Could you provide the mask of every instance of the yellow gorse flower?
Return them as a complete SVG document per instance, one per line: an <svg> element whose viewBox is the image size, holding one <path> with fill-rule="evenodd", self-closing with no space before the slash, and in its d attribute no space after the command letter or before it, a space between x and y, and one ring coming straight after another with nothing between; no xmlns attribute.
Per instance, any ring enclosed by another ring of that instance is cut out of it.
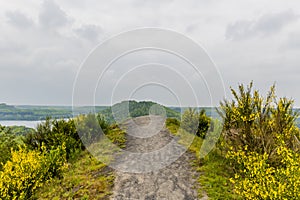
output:
<svg viewBox="0 0 300 200"><path fill-rule="evenodd" d="M29 198L36 189L40 187L46 182L51 179L52 174L48 172L53 168L53 164L55 164L56 171L61 171L65 169L66 165L65 150L64 144L61 148L52 151L53 155L62 156L55 160L55 163L50 163L48 156L51 154L51 152L46 152L44 147L42 147L43 152L31 150L30 151L22 147L17 151L12 150L11 155L11 160L6 163L3 167L3 171L0 172L0 199L25 199Z"/></svg>

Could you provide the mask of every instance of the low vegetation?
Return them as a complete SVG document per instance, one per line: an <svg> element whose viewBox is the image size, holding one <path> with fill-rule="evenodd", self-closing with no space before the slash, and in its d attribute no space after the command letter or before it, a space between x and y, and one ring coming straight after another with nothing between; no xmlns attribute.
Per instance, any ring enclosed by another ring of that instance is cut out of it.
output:
<svg viewBox="0 0 300 200"><path fill-rule="evenodd" d="M96 199L104 197L110 194L110 190L112 186L114 178L113 174L106 166L107 162L104 164L93 157L85 148L77 131L78 126L85 130L90 130L94 125L102 128L102 133L106 135L109 140L119 147L124 147L125 143L125 132L120 130L117 126L108 124L101 115L82 115L74 119L64 120L48 119L38 125L36 130L21 136L11 133L9 128L0 126L1 140L4 140L0 147L2 151L7 153L0 157L2 162L0 174L0 199L28 199L33 198L48 199L59 198L57 199L84 198L89 198ZM88 134L95 134L95 132L83 131ZM111 147L108 151L115 151ZM112 161L107 159L105 161Z"/></svg>
<svg viewBox="0 0 300 200"><path fill-rule="evenodd" d="M203 190L212 199L297 199L300 192L300 144L299 140L300 134L297 125L298 114L293 107L293 101L286 98L277 98L275 94L275 87L272 86L266 97L261 96L257 90L253 90L253 84L251 83L247 86L239 85L238 90L231 89L234 99L222 101L218 110L223 123L207 116L205 110L186 109L182 116L174 110L166 109L167 116L166 125L170 132L177 136L179 143L187 147L189 151L195 154L195 159L190 162L201 175L197 178L199 185L199 196L203 195ZM115 174L106 166L113 160L115 153L119 153L119 148L125 147L125 132L119 129L112 119L109 108L98 115L86 114L67 120L47 119L38 125L36 130L19 127L6 127L0 126L0 199L98 199L107 198L111 193ZM130 112L123 118L148 115L151 108L155 115L160 111L154 102L139 102L129 101ZM99 146L97 155L92 155L87 151ZM104 136L109 140L101 140ZM116 108L123 106L119 103Z"/></svg>
<svg viewBox="0 0 300 200"><path fill-rule="evenodd" d="M202 197L205 192L208 195L210 199L237 199L237 196L233 192L233 186L229 179L233 173L231 173L231 169L228 167L229 163L226 159L222 154L218 148L214 148L204 159L200 159L200 147L202 146L204 138L188 132L184 129L180 127L180 121L169 117L166 121L166 126L170 132L179 137L179 143L185 146L190 152L195 154L195 160L191 160L191 163L194 169L195 170L199 171L200 175L197 179L198 183L198 191L199 197ZM220 122L216 120L214 121L212 120L215 128L210 130L210 135L218 134L219 128L221 128ZM189 108L186 112L190 112Z"/></svg>
<svg viewBox="0 0 300 200"><path fill-rule="evenodd" d="M198 121L201 118L195 109L188 109L183 115L183 120L181 123L173 119L168 119L166 125L170 131L180 137L179 141L186 146L199 157L201 147L206 136L210 132L214 132L211 135L219 136L218 132L221 132L220 138L211 152L205 158L195 160L196 165L201 174L198 180L201 186L199 193L200 196L205 191L211 199L298 199L300 184L300 165L299 161L300 155L299 129L296 122L299 114L293 108L293 101L286 98L277 98L275 94L275 87L272 86L267 96L263 98L256 89L253 92L253 85L251 82L246 88L243 84L239 85L238 91L231 89L234 98L230 101L224 100L219 107L218 111L224 123L220 130L216 121L204 120L206 116L201 119L207 123L202 123ZM207 130L206 134L199 134L200 130Z"/></svg>
<svg viewBox="0 0 300 200"><path fill-rule="evenodd" d="M222 148L226 158L230 161L230 165L235 173L230 180L234 185L234 192L243 198L248 199L298 199L300 185L300 181L299 177L300 173L299 152L300 148L299 137L299 130L296 125L297 113L293 111L293 101L286 98L276 98L275 93L275 88L273 85L265 98L260 95L256 89L253 92L252 83L246 87L240 84L238 91L232 89L232 93L235 98L231 101L223 101L219 111L224 121L223 135L224 141Z"/></svg>

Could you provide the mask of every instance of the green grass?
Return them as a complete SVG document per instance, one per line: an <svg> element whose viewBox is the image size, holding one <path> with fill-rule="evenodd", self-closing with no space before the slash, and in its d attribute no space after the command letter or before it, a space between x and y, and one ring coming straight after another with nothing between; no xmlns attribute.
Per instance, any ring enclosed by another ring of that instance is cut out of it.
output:
<svg viewBox="0 0 300 200"><path fill-rule="evenodd" d="M101 158L99 157L95 158L86 150L82 152L73 159L70 163L67 171L64 172L62 179L54 179L52 180L41 188L38 191L34 196L33 199L108 199L111 194L112 189L113 185L115 179L113 170L107 166L113 159L112 155L119 150L119 147L124 147L126 139L125 132L121 130L115 125L111 126L107 134L108 139L114 143L114 145L110 143L111 146L107 146L103 149L107 150L101 154ZM101 143L101 142L96 145L102 147L109 144L107 142Z"/></svg>
<svg viewBox="0 0 300 200"><path fill-rule="evenodd" d="M111 193L111 189L113 185L114 177L113 172L108 169L105 164L102 163L94 158L86 151L81 153L81 154L74 163L70 164L69 168L63 175L63 179L54 179L49 183L45 185L35 194L35 198L40 199L104 199L108 197Z"/></svg>
<svg viewBox="0 0 300 200"><path fill-rule="evenodd" d="M232 169L230 169L229 165L224 157L223 157L218 149L215 149L206 156L201 162L196 169L202 174L198 177L198 182L205 191L210 198L211 199L241 199L233 193L233 186L231 182L230 184L229 178L232 177ZM203 191L199 191L200 194Z"/></svg>
<svg viewBox="0 0 300 200"><path fill-rule="evenodd" d="M216 148L209 153L204 159L200 159L200 148L203 142L203 139L197 136L191 134L185 131L180 128L178 123L173 119L167 119L166 126L171 133L179 137L179 143L187 147L189 151L195 154L195 160L191 161L195 170L199 171L200 175L197 179L199 191L198 189L199 198L203 195L204 191L208 195L209 199L238 199L238 197L234 195L231 183L230 183L229 179L231 176L232 171L226 161L224 157L222 156L220 151Z"/></svg>

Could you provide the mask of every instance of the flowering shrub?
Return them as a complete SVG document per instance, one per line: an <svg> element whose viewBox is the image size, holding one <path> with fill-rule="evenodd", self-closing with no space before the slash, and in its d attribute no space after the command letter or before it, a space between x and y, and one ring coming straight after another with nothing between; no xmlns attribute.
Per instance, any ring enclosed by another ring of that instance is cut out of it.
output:
<svg viewBox="0 0 300 200"><path fill-rule="evenodd" d="M273 85L265 98L259 95L258 90L252 91L252 81L249 86L245 89L244 85L240 85L238 92L233 89L231 89L234 98L231 102L226 100L222 102L218 111L224 121L223 134L227 147L232 147L236 150L247 145L248 151L254 151L262 154L266 153L271 156L268 158L276 161L276 157L274 153L278 147L284 143L287 147L296 151L299 150L299 142L297 141L299 137L299 131L295 124L298 114L297 112L293 111L293 101L286 98L277 99L275 93L275 88Z"/></svg>
<svg viewBox="0 0 300 200"><path fill-rule="evenodd" d="M22 147L17 151L12 150L11 155L11 160L7 161L3 167L3 171L0 172L0 199L28 199L38 187L40 187L46 182L50 180L55 176L59 176L66 167L66 158L65 147L64 145L56 149L52 149L50 152L45 151L45 147L42 147L43 151L28 151L26 148Z"/></svg>
<svg viewBox="0 0 300 200"><path fill-rule="evenodd" d="M279 161L281 163L277 166L271 166L268 162L268 156L266 153L262 154L255 152L247 152L247 149L236 151L229 151L226 157L232 162L232 166L234 166L236 171L234 178L229 179L234 184L235 192L245 199L298 199L297 195L300 194L300 164L299 166L300 159L300 155L284 147L279 147L276 153L280 158Z"/></svg>
<svg viewBox="0 0 300 200"><path fill-rule="evenodd" d="M300 152L299 131L295 124L298 114L293 109L293 101L286 98L276 98L274 85L272 86L268 94L265 98L259 95L258 90L252 91L252 81L247 88L240 84L238 92L232 89L231 90L234 97L233 101L227 101L221 102L219 113L224 121L224 125L222 133L222 150L225 151L226 158L230 161L232 167L235 171L235 175L231 178L231 182L234 183L235 192L245 199L299 199L300 189Z"/></svg>

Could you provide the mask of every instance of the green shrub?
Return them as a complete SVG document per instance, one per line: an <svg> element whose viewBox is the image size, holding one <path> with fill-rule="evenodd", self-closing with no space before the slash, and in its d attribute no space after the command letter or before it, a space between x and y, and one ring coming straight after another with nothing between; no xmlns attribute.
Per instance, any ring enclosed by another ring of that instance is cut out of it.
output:
<svg viewBox="0 0 300 200"><path fill-rule="evenodd" d="M229 151L227 155L228 159L233 162L236 172L234 177L230 179L232 183L234 183L235 192L245 199L299 199L298 195L300 194L300 182L299 178L300 174L300 164L299 166L300 155L285 147L281 147L277 149L276 153L279 158L279 165L273 167L269 162L268 155L267 153L261 154L254 152L248 152L247 149L235 151Z"/></svg>
<svg viewBox="0 0 300 200"><path fill-rule="evenodd" d="M197 110L194 108L188 108L188 109L184 111L183 116L182 114L181 128L190 133L195 134L196 134L198 125L199 125L199 116Z"/></svg>
<svg viewBox="0 0 300 200"><path fill-rule="evenodd" d="M223 134L227 147L233 147L236 151L240 148L247 146L248 150L260 153L267 153L276 162L276 149L283 143L289 148L297 150L299 146L295 141L299 136L299 131L295 124L298 114L292 110L293 100L289 100L285 98L280 98L278 101L275 97L275 87L272 86L266 98L261 97L257 90L252 91L253 84L252 81L246 90L243 84L239 85L239 93L232 89L231 90L234 98L231 102L226 100L222 102L218 111L224 121Z"/></svg>
<svg viewBox="0 0 300 200"><path fill-rule="evenodd" d="M11 155L11 160L7 161L3 167L3 171L0 172L0 199L26 199L30 198L34 191L55 176L59 176L66 167L65 146L56 149L52 149L49 153L43 145L42 147L43 151L29 150L21 146L18 151L12 150Z"/></svg>
<svg viewBox="0 0 300 200"><path fill-rule="evenodd" d="M205 138L205 136L209 130L210 129L214 130L213 129L213 123L210 122L212 122L211 118L207 116L205 111L203 108L199 113L199 120L198 129L196 135L202 138Z"/></svg>
<svg viewBox="0 0 300 200"><path fill-rule="evenodd" d="M100 114L94 115L96 114L89 114L85 115L79 115L79 116L75 118L76 126L76 127L81 139L85 145L89 145L100 140L102 138L103 134L107 133L109 129L109 125L106 121L104 117Z"/></svg>
<svg viewBox="0 0 300 200"><path fill-rule="evenodd" d="M1 171L2 167L6 162L6 161L10 159L11 155L11 149L18 149L18 145L22 144L21 143L18 139L22 136L16 136L15 134L11 133L10 129L8 127L0 126L0 153L1 151L0 158L0 169Z"/></svg>
<svg viewBox="0 0 300 200"><path fill-rule="evenodd" d="M167 118L165 123L167 128L169 129L171 133L175 134L177 133L180 126L180 121L175 118Z"/></svg>
<svg viewBox="0 0 300 200"><path fill-rule="evenodd" d="M199 112L194 108L188 108L183 114L182 116L181 127L182 128L188 132L196 135L202 138L205 138L205 136L209 129L211 125L211 118L207 116L204 109Z"/></svg>
<svg viewBox="0 0 300 200"><path fill-rule="evenodd" d="M219 112L224 121L222 147L224 147L226 157L230 162L231 166L235 173L231 180L234 185L236 193L245 199L297 199L300 192L300 165L299 161L300 157L299 150L299 130L296 126L297 113L293 111L293 101L286 98L281 98L277 99L275 95L275 87L272 86L266 98L261 96L257 90L252 91L252 81L246 89L243 85L239 85L239 91L231 90L235 100L222 102Z"/></svg>
<svg viewBox="0 0 300 200"><path fill-rule="evenodd" d="M77 128L73 119L65 120L52 120L49 118L44 122L38 124L36 132L32 133L26 135L24 142L29 148L34 149L40 149L43 143L47 150L51 150L53 147L55 148L65 144L66 148L66 155L68 159L75 153L79 150L84 149L84 147L77 132Z"/></svg>

